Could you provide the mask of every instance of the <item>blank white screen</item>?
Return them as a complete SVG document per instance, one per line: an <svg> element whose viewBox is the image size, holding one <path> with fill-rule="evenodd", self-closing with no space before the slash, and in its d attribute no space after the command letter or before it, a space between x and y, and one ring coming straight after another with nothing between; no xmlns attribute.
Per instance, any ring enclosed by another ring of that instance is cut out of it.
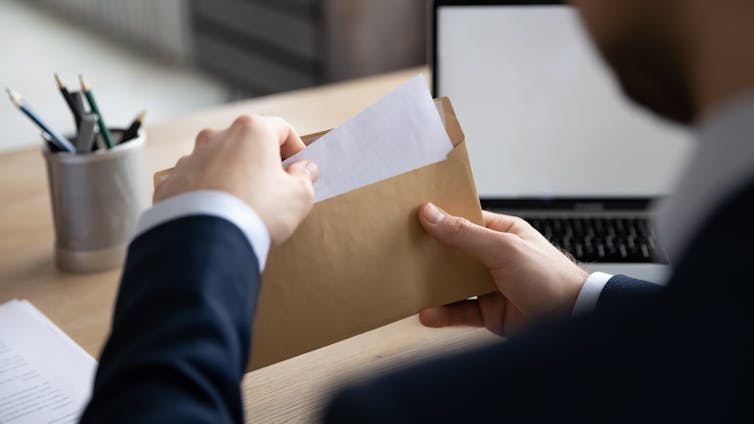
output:
<svg viewBox="0 0 754 424"><path fill-rule="evenodd" d="M687 131L653 117L624 98L617 84L587 38L575 10L568 6L449 6L438 9L437 71L438 95L450 97L464 131L480 197L651 197L666 194L690 148Z"/></svg>

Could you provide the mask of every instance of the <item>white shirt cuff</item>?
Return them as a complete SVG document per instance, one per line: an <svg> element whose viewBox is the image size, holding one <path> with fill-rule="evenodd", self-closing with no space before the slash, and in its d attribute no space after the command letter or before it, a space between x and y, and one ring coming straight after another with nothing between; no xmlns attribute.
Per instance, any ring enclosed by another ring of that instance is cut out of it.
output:
<svg viewBox="0 0 754 424"><path fill-rule="evenodd" d="M595 309L601 293L604 287L613 276L613 275L601 272L593 272L587 279L580 291L574 306L573 315L576 315L589 312Z"/></svg>
<svg viewBox="0 0 754 424"><path fill-rule="evenodd" d="M267 228L255 211L244 202L232 195L221 191L194 191L167 199L156 204L151 208L142 213L139 219L134 238L157 226L172 220L188 216L203 215L208 215L224 219L236 225L245 235L257 256L260 272L264 270L266 260L270 247L270 237Z"/></svg>

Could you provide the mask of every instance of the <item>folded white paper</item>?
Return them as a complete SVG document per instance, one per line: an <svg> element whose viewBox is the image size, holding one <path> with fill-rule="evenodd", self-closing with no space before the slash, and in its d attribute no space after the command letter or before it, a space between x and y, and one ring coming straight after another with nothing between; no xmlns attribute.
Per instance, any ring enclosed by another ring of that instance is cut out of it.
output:
<svg viewBox="0 0 754 424"><path fill-rule="evenodd" d="M315 185L315 201L321 201L412 170L444 160L453 148L423 77L418 75L341 126L331 131L298 153L283 162L284 167L303 159L314 161L319 166L319 177Z"/></svg>

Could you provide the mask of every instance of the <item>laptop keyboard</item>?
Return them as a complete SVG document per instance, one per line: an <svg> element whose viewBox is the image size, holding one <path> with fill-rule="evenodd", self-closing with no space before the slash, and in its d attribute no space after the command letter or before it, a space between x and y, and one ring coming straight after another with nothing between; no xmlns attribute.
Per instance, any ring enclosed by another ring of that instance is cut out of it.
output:
<svg viewBox="0 0 754 424"><path fill-rule="evenodd" d="M659 247L650 229L650 224L648 218L638 217L622 217L618 216L604 217L554 217L521 216L556 246L570 253L580 262L597 262L638 263L655 262L666 263L667 259Z"/></svg>

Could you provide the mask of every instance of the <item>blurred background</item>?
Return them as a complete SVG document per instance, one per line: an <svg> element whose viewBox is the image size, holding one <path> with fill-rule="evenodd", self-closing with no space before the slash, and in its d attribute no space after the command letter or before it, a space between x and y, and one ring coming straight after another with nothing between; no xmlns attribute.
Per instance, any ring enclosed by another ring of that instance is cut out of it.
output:
<svg viewBox="0 0 754 424"><path fill-rule="evenodd" d="M53 75L56 71L71 90L78 89L78 75L83 74L95 93L105 118L113 127L126 126L141 110L148 109L147 123L187 113L196 109L239 99L260 96L420 65L427 62L427 0L33 0L0 0L0 83L17 91L54 127L62 132L71 132L74 127L70 114L56 87ZM0 125L4 130L0 142L0 152L40 144L38 130L7 101L0 101Z"/></svg>

